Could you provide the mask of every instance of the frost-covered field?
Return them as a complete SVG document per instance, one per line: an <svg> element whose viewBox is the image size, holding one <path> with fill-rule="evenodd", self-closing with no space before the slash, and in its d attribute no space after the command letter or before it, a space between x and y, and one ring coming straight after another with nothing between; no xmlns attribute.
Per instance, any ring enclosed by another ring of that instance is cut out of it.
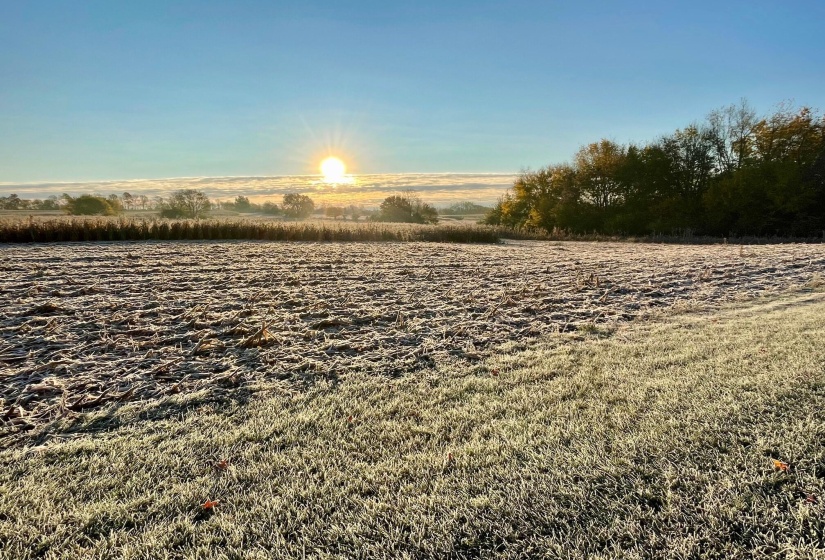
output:
<svg viewBox="0 0 825 560"><path fill-rule="evenodd" d="M0 376L2 433L25 431L63 415L97 409L109 404L206 389L219 391L266 379L290 386L320 378L331 379L353 371L393 377L446 361L479 359L504 344L562 330L584 329L634 318L653 309L720 303L820 283L825 272L825 245L695 246L607 243L510 242L492 246L391 243L143 242L139 243L8 246L0 248Z"/></svg>

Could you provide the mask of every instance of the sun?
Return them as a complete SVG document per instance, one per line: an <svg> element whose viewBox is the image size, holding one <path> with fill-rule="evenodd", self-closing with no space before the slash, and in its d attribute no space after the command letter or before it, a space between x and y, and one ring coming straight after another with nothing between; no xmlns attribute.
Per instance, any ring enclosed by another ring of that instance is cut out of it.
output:
<svg viewBox="0 0 825 560"><path fill-rule="evenodd" d="M330 156L323 160L320 165L320 171L324 177L324 181L328 183L336 183L344 181L346 168L344 163L339 158Z"/></svg>

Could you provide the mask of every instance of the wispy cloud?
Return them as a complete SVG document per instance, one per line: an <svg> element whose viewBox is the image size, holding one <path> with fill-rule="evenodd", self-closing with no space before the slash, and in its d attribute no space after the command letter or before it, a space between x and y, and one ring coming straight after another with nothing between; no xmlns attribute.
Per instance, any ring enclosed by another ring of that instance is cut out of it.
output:
<svg viewBox="0 0 825 560"><path fill-rule="evenodd" d="M166 196L174 190L191 188L201 190L213 199L226 200L241 195L247 196L254 201L272 200L277 201L286 193L293 192L308 194L321 203L355 203L374 206L391 194L407 190L415 191L427 202L438 206L458 201L470 201L478 203L493 203L513 182L515 174L483 174L445 173L441 174L385 174L357 175L351 184L330 185L321 181L318 176L191 177L162 179L144 179L94 182L0 183L0 195L17 194L22 198L43 198L64 193L75 195L83 193L116 194L128 192L134 195L141 194L152 197Z"/></svg>

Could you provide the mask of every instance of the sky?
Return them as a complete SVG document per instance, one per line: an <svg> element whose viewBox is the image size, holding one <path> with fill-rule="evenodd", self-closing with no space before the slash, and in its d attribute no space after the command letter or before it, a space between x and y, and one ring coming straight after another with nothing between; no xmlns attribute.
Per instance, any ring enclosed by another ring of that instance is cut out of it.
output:
<svg viewBox="0 0 825 560"><path fill-rule="evenodd" d="M825 109L825 1L552 1L420 0L415 2L359 1L230 1L12 0L0 2L0 182L6 191L27 183L118 181L186 177L259 177L315 174L324 155L337 154L354 174L421 174L443 182L442 173L503 174L507 181L520 170L569 160L580 145L605 137L621 142L645 142L701 119L711 110L746 98L762 114L784 100Z"/></svg>

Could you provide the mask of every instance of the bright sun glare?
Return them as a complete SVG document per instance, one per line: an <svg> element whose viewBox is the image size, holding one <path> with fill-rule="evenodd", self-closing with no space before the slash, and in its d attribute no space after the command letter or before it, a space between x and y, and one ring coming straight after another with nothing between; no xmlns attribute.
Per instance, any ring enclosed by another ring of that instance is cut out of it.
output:
<svg viewBox="0 0 825 560"><path fill-rule="evenodd" d="M335 183L342 182L344 179L346 168L344 163L339 159L335 157L328 157L322 161L320 168L321 172L324 177L324 181L328 183Z"/></svg>

